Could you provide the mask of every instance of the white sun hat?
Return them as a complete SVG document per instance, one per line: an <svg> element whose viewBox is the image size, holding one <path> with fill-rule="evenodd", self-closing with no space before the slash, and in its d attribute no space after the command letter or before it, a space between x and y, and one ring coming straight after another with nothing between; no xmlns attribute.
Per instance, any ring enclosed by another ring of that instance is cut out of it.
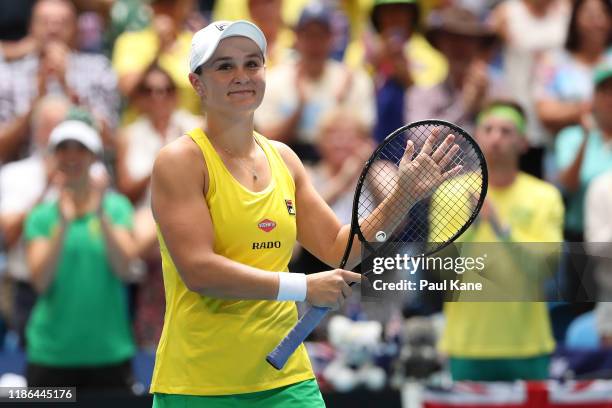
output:
<svg viewBox="0 0 612 408"><path fill-rule="evenodd" d="M69 140L77 141L83 145L94 154L98 155L102 153L102 144L100 136L96 130L84 122L79 120L67 120L62 122L53 129L50 135L48 144L51 149L55 149L60 143Z"/></svg>

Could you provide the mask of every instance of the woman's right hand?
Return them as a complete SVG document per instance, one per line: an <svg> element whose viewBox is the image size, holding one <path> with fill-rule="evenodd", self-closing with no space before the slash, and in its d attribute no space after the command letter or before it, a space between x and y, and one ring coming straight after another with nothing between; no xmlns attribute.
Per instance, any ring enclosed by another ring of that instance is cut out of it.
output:
<svg viewBox="0 0 612 408"><path fill-rule="evenodd" d="M307 293L306 300L314 306L325 307L337 309L341 306L345 299L351 295L352 290L348 283L358 283L362 279L360 274L340 269L336 269L329 271L321 272L313 274L307 276Z"/></svg>

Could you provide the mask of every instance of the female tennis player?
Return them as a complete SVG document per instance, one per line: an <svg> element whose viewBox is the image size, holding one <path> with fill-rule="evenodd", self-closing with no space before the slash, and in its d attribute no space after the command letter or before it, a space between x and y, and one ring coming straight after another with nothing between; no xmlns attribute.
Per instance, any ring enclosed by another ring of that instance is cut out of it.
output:
<svg viewBox="0 0 612 408"><path fill-rule="evenodd" d="M194 35L190 58L190 81L201 100L206 119L205 125L170 143L159 152L152 175L152 208L158 226L166 299L164 327L157 352L151 388L154 395L154 407L323 407L324 403L303 344L292 356L282 370L276 370L266 363L265 357L297 322L296 301L307 301L313 305L336 308L352 293L349 284L360 280L359 274L337 269L307 275L286 272L296 238L309 251L329 265L338 265L347 242L350 226L342 226L332 211L314 189L299 158L285 145L271 141L254 131L253 116L264 95L266 40L259 28L246 21L212 23ZM394 192L370 214L385 223L385 206L401 197L409 189L414 194L426 193L459 170L442 171L457 147L449 135L435 152L432 148L436 138L433 134L413 160L414 146L409 144L397 174ZM429 181L408 183L409 179ZM360 252L355 244L355 258ZM414 203L404 202L407 209Z"/></svg>

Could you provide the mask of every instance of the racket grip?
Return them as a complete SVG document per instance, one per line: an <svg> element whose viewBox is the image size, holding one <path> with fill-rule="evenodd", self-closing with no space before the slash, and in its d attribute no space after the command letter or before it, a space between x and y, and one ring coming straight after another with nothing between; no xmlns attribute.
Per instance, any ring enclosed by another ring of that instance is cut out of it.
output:
<svg viewBox="0 0 612 408"><path fill-rule="evenodd" d="M306 338L317 326L330 309L328 308L314 306L305 313L295 326L283 340L277 345L273 351L268 354L266 361L278 370L282 369L289 358L293 353Z"/></svg>

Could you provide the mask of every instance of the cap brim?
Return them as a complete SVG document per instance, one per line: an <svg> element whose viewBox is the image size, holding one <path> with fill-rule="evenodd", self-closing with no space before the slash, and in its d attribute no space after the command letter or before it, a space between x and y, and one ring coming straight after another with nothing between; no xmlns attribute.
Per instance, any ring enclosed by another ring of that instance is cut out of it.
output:
<svg viewBox="0 0 612 408"><path fill-rule="evenodd" d="M57 146L66 141L75 141L81 144L94 154L97 155L101 154L103 149L101 140L98 132L83 122L76 120L69 120L63 122L55 128L53 130L50 135L48 144L49 148L55 150Z"/></svg>

